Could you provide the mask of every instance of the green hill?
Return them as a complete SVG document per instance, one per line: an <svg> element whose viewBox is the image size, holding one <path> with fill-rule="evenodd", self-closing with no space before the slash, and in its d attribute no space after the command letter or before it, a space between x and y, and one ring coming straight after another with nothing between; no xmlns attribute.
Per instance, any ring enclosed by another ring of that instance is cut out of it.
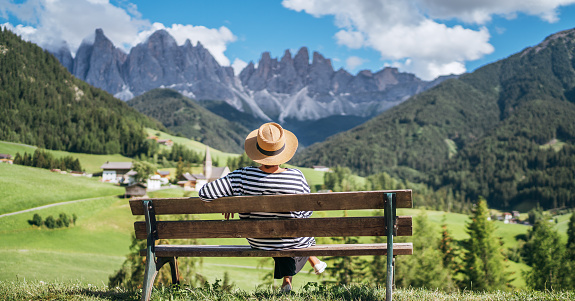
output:
<svg viewBox="0 0 575 301"><path fill-rule="evenodd" d="M0 108L0 140L28 144L48 149L97 154L109 154L116 153L132 156L141 152L145 139L144 126L159 129L164 129L161 124L141 114L106 92L93 87L71 75L59 62L56 58L33 43L27 42L3 27L0 31Z"/></svg>
<svg viewBox="0 0 575 301"><path fill-rule="evenodd" d="M96 179L59 174L43 169L7 164L0 164L0 195L2 195L2 202L0 202L0 214L8 213L45 205L62 202L106 196L116 196L121 195L125 192L123 188L109 184L101 183Z"/></svg>
<svg viewBox="0 0 575 301"><path fill-rule="evenodd" d="M248 129L238 123L231 122L209 111L193 100L188 98L173 90L165 89L154 89L132 99L127 103L132 107L142 113L158 120L167 128L173 132L223 151L239 153L243 153L243 142L249 131Z"/></svg>
<svg viewBox="0 0 575 301"><path fill-rule="evenodd" d="M333 136L325 142L308 147L296 157L293 163L302 166L320 165L349 167L359 174L364 175L386 172L413 181L424 182L436 188L445 187L460 191L468 199L475 200L480 196L485 196L491 207L504 208L539 204L545 208L575 206L575 147L575 70L572 59L575 55L575 30L568 30L549 37L542 43L505 59L485 66L472 73L450 80L414 97L350 131ZM558 140L561 147L547 147Z"/></svg>

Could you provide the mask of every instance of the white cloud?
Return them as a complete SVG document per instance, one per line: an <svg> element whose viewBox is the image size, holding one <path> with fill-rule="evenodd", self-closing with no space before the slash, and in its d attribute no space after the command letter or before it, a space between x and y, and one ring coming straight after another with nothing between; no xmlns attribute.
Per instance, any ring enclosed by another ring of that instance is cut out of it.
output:
<svg viewBox="0 0 575 301"><path fill-rule="evenodd" d="M335 38L336 38L338 44L347 46L348 47L354 49L358 49L365 45L365 40L364 36L361 32L353 31L341 30L335 34Z"/></svg>
<svg viewBox="0 0 575 301"><path fill-rule="evenodd" d="M95 29L102 28L109 39L117 46L126 49L131 43L140 30L150 26L149 22L138 17L130 14L125 10L111 4L106 0L77 0L73 1L59 0L29 0L21 4L10 6L7 11L21 21L29 23L29 27L35 27L36 31L32 34L26 35L27 39L49 49L55 45L61 45L62 40L66 40L73 52L77 49L85 37L94 33ZM16 25L17 33L22 34L18 29Z"/></svg>
<svg viewBox="0 0 575 301"><path fill-rule="evenodd" d="M351 71L353 71L358 67L367 61L363 59L356 56L351 56L346 59L346 68Z"/></svg>
<svg viewBox="0 0 575 301"><path fill-rule="evenodd" d="M239 75L239 73L249 64L244 61L240 59L236 58L232 64L231 67L233 68L234 72L235 75Z"/></svg>
<svg viewBox="0 0 575 301"><path fill-rule="evenodd" d="M62 45L62 40L67 41L71 51L75 52L84 38L92 36L96 28L102 28L106 36L118 47L127 52L134 46L143 41L158 29L166 29L181 46L189 38L195 46L199 40L221 65L229 66L230 62L224 53L229 43L233 42L237 39L229 29L223 26L218 29L214 29L198 26L175 24L168 27L160 23L154 23L142 18L135 4L121 0L118 6L111 4L109 0L28 0L21 4L14 4L13 1L0 0L0 16L5 18L9 13L28 26L19 25L5 24L6 27L10 28L25 39L33 42L45 48L50 49Z"/></svg>
<svg viewBox="0 0 575 301"><path fill-rule="evenodd" d="M465 62L478 59L494 51L493 46L489 43L490 33L484 26L476 30L457 25L450 27L439 22L443 20L458 20L462 22L482 25L490 21L493 15L497 15L512 18L519 12L537 16L546 21L553 22L557 20L557 8L562 5L573 4L575 0L470 0L466 1L456 0L408 0L404 1L386 0L283 0L284 7L297 11L303 11L316 17L331 15L335 16L335 25L342 29L334 35L337 43L353 49L365 47L375 49L380 53L382 60L391 60L393 65L402 67L406 71L413 72L423 79L431 79L441 75L453 73L457 74L465 72Z"/></svg>
<svg viewBox="0 0 575 301"><path fill-rule="evenodd" d="M202 26L174 24L170 27L166 27L160 23L154 23L149 29L139 33L137 39L131 44L135 45L144 41L154 32L161 29L165 29L168 33L174 37L178 45L182 45L189 39L195 46L199 40L205 48L209 50L219 64L225 66L230 66L230 62L224 53L227 48L227 44L236 41L237 37L227 28L223 26L218 29L212 29Z"/></svg>
<svg viewBox="0 0 575 301"><path fill-rule="evenodd" d="M558 19L557 7L573 4L575 0L507 0L503 1L499 0L469 0L465 1L451 0L418 0L422 7L432 18L449 19L455 18L465 22L480 24L484 24L490 21L493 15L503 16L509 18L514 18L519 12L538 17L548 22L556 22Z"/></svg>

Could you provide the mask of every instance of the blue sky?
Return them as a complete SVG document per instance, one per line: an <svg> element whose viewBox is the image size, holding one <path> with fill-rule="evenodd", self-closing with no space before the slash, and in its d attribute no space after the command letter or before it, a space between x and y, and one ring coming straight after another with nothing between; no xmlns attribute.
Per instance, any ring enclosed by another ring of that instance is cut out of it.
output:
<svg viewBox="0 0 575 301"><path fill-rule="evenodd" d="M0 0L0 24L17 32L24 38L47 48L56 47L64 39L74 53L83 39L91 35L96 28L103 28L107 37L126 52L133 46L143 41L156 29L167 29L181 45L188 38L195 44L198 40L211 52L221 65L233 65L237 72L250 61L257 63L263 51L270 51L272 57L281 58L287 48L294 55L303 45L331 60L335 69L344 68L353 74L365 69L375 72L386 66L398 67L402 71L414 73L421 78L428 79L444 74L470 72L483 65L504 58L525 48L539 43L550 34L575 27L575 0L380 0L247 0L208 1L172 0L162 1L140 0L28 0L22 1Z"/></svg>

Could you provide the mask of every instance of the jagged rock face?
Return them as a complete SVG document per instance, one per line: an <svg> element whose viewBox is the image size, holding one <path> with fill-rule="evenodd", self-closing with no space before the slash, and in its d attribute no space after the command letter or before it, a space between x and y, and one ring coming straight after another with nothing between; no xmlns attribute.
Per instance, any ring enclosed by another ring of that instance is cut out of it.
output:
<svg viewBox="0 0 575 301"><path fill-rule="evenodd" d="M83 42L71 63L71 55L64 49L54 54L75 76L120 98L126 100L159 87L171 88L189 97L199 100L224 100L238 110L249 113L263 120L315 120L335 115L373 116L419 92L429 88L439 82L424 82L411 74L398 72L396 68L387 68L375 73L366 70L353 75L342 69L334 71L331 60L314 51L311 63L308 48L302 47L294 57L288 49L279 61L267 52L263 53L257 67L251 61L236 78L231 67L222 67L199 41L195 47L189 40L184 45L178 46L174 38L165 30L160 30L151 35L146 41L132 48L129 54L122 52L98 29L93 37Z"/></svg>
<svg viewBox="0 0 575 301"><path fill-rule="evenodd" d="M302 47L293 59L290 52L286 51L280 61L271 58L268 52L263 53L257 68L252 62L240 73L239 78L244 87L252 92L251 94L258 106L272 119L282 121L287 119L306 120L315 120L335 115L353 115L365 117L373 116L403 101L409 97L431 87L439 82L426 82L419 79L413 74L401 73L395 68L386 68L376 73L366 70L360 72L355 76L342 69L334 71L330 60L325 58L320 54L314 51L311 65L309 61L309 53L307 48Z"/></svg>
<svg viewBox="0 0 575 301"><path fill-rule="evenodd" d="M106 37L101 29L97 29L93 40L85 39L77 51L72 70L75 76L97 87L107 91L113 94L121 90L125 83L121 73L121 66L126 59L127 55L119 49L115 47L111 41Z"/></svg>

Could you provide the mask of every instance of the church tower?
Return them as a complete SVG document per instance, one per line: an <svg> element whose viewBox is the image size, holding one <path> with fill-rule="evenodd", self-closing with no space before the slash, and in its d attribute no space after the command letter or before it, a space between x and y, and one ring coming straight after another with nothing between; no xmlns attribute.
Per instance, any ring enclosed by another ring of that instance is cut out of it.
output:
<svg viewBox="0 0 575 301"><path fill-rule="evenodd" d="M204 167L204 175L208 180L208 182L211 177L212 173L212 161L209 146L206 146L206 151Z"/></svg>

